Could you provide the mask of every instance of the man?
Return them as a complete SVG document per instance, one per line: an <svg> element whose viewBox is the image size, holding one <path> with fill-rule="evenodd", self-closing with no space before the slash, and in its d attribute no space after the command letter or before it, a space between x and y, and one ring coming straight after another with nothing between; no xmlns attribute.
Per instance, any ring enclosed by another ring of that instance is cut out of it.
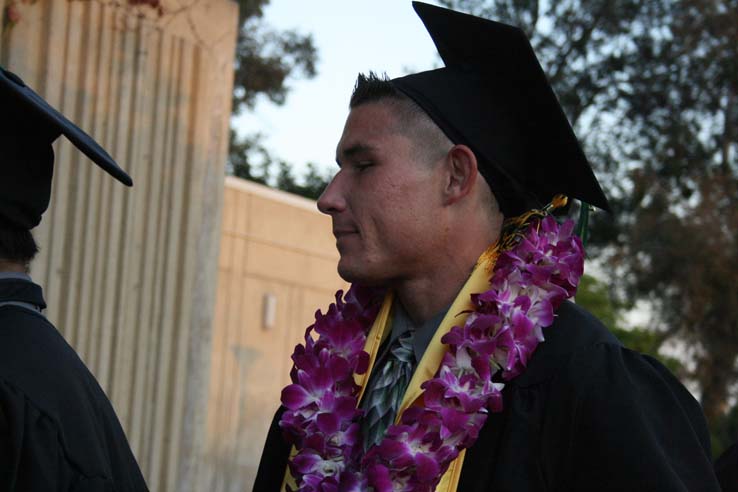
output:
<svg viewBox="0 0 738 492"><path fill-rule="evenodd" d="M517 28L414 2L414 6L432 36L446 67L387 81L374 76L360 76L351 99L350 112L337 149L338 172L317 203L320 210L332 217L341 277L355 284L388 290L377 315L352 294L344 305L358 306L359 316L339 302L324 316L316 317L317 342L308 341L294 352L293 383L282 392L283 404L269 432L254 488L255 492L299 487L303 490L343 490L532 491L555 490L720 490L711 467L709 437L698 403L659 362L625 349L595 318L571 302L557 302L556 317L538 326L545 329L545 342L536 334L532 349L502 344L498 331L469 351L473 337L463 338L488 317L497 324L511 291L515 262L526 264L521 252L551 228L562 241L544 253L556 256L564 243L572 268L563 276L564 262L546 276L573 278L582 273L580 245L549 219L536 219L545 212L524 213L558 201L560 193L608 210L608 204L524 35ZM357 362L355 393L327 383L345 362L336 365L331 344L351 345L330 332L333 324L349 331L368 312L373 320L364 346L369 361ZM480 357L486 342L506 350L489 352L498 370L486 383L505 383L501 396L488 384L486 408L473 411L475 380L453 379L461 371L484 373L489 362ZM354 397L362 411L360 445L354 446L353 414L337 403L334 411L322 411L326 392L336 401ZM542 269L530 269L532 281L511 310L538 296L564 296L562 287L534 283ZM454 381L440 397L433 385L446 376ZM507 365L514 348L526 355ZM437 404L445 398L457 407ZM455 449L442 457L437 450ZM371 375L361 376L366 365Z"/></svg>
<svg viewBox="0 0 738 492"><path fill-rule="evenodd" d="M12 492L88 491L145 492L147 487L111 404L91 373L44 315L45 304L41 288L28 276L29 264L38 250L30 230L38 224L49 203L53 168L53 141L63 134L102 168L129 187L132 183L130 178L96 142L52 108L13 74L0 67L0 235L0 490Z"/></svg>

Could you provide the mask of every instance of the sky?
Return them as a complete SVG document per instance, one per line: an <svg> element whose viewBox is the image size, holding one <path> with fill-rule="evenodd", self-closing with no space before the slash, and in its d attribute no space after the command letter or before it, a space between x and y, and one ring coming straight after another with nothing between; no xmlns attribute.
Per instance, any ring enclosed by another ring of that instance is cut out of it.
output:
<svg viewBox="0 0 738 492"><path fill-rule="evenodd" d="M298 175L304 171L306 163L313 162L322 169L335 170L335 147L339 139L348 110L348 101L357 73L370 71L385 72L391 77L434 68L440 65L433 42L412 8L410 0L272 0L265 10L265 21L275 29L296 29L303 33L312 33L318 53L317 76L312 79L292 79L288 84L291 89L283 106L276 106L265 98L260 99L253 112L247 112L233 121L239 133L261 133L265 136L263 143L273 157L284 160L295 166Z"/></svg>
<svg viewBox="0 0 738 492"><path fill-rule="evenodd" d="M311 162L328 171L336 172L335 151L348 111L348 101L357 73L370 71L385 72L391 77L438 67L441 63L430 37L412 8L410 0L273 0L265 10L265 21L275 29L297 29L304 33L312 33L318 52L317 76L312 79L299 79L288 82L291 89L283 106L277 106L262 97L253 112L245 112L233 121L239 132L248 133L261 132L265 137L263 142L272 156L292 164L300 176L304 172L306 163ZM648 322L650 311L640 307L629 313L625 323L630 326L642 325ZM590 262L590 273L598 274L598 268ZM429 3L438 4L433 0L423 0Z"/></svg>

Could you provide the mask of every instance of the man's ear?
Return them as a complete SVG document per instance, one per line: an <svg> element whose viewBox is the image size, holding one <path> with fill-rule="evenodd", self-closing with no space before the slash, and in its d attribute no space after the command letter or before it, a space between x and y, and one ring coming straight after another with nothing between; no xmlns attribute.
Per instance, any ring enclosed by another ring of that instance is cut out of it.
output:
<svg viewBox="0 0 738 492"><path fill-rule="evenodd" d="M477 160L472 150L465 145L455 145L448 152L445 164L447 169L447 178L444 190L444 205L450 205L457 202L471 193L474 188L478 175Z"/></svg>

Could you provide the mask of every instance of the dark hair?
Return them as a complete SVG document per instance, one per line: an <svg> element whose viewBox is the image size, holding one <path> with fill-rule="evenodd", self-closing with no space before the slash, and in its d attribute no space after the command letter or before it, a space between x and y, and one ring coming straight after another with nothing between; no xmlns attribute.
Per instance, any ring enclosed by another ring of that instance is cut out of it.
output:
<svg viewBox="0 0 738 492"><path fill-rule="evenodd" d="M369 72L369 75L359 74L348 106L352 109L364 104L379 102L391 105L398 124L394 130L411 138L416 144L417 151L423 153L426 159L431 162L435 161L447 152L453 144L441 129L419 105L396 87L386 75L379 76L373 72Z"/></svg>
<svg viewBox="0 0 738 492"><path fill-rule="evenodd" d="M39 249L33 237L32 233L28 230L0 224L0 260L22 263L27 266L40 250Z"/></svg>
<svg viewBox="0 0 738 492"><path fill-rule="evenodd" d="M372 71L367 75L360 73L357 78L349 105L351 109L363 104L388 100L396 104L398 116L404 130L413 128L413 122L427 121L442 134L442 130L418 104L397 88L384 73L381 77ZM524 195L499 171L481 156L477 155L480 173L488 184L495 198L500 209L505 217L515 216L533 207L531 204L527 203ZM434 148L430 144L427 148ZM426 132L426 136L432 137Z"/></svg>
<svg viewBox="0 0 738 492"><path fill-rule="evenodd" d="M360 105L386 99L390 99L415 104L410 98L396 88L386 74L379 76L374 72L370 71L368 75L360 73L357 78L349 104L349 108L354 108Z"/></svg>
<svg viewBox="0 0 738 492"><path fill-rule="evenodd" d="M351 109L364 104L382 101L393 105L395 114L401 124L398 128L404 131L421 130L421 126L426 130L422 136L416 132L415 137L427 138L431 140L423 145L427 145L432 141L439 142L448 139L443 132L422 108L413 100L398 89L385 74L380 76L370 71L368 75L362 73L358 75L350 101L349 107Z"/></svg>

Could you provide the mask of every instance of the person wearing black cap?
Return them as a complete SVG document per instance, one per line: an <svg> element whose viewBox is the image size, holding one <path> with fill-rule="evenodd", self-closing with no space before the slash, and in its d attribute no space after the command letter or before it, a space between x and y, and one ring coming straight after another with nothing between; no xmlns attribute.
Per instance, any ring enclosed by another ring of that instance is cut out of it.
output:
<svg viewBox="0 0 738 492"><path fill-rule="evenodd" d="M337 271L354 286L348 295L317 320L293 355L292 382L282 393L282 404L269 430L253 490L257 491L298 490L451 491L719 491L711 464L709 436L700 407L686 389L657 361L624 348L596 318L570 301L583 266L582 243L571 235L571 225L557 225L548 212L566 202L562 195L609 211L608 202L523 32L514 27L433 6L413 2L446 66L394 79L360 75L350 102L350 112L336 151L339 170L318 201L318 209L331 216L340 258Z"/></svg>
<svg viewBox="0 0 738 492"><path fill-rule="evenodd" d="M107 397L85 365L42 313L46 306L40 285L33 283L28 273L29 264L38 250L31 232L40 222L50 198L54 158L52 143L62 134L99 166L126 185L132 186L131 179L96 142L50 106L14 74L0 67L0 261L0 492L97 491L138 492L147 490L146 484L115 413Z"/></svg>

